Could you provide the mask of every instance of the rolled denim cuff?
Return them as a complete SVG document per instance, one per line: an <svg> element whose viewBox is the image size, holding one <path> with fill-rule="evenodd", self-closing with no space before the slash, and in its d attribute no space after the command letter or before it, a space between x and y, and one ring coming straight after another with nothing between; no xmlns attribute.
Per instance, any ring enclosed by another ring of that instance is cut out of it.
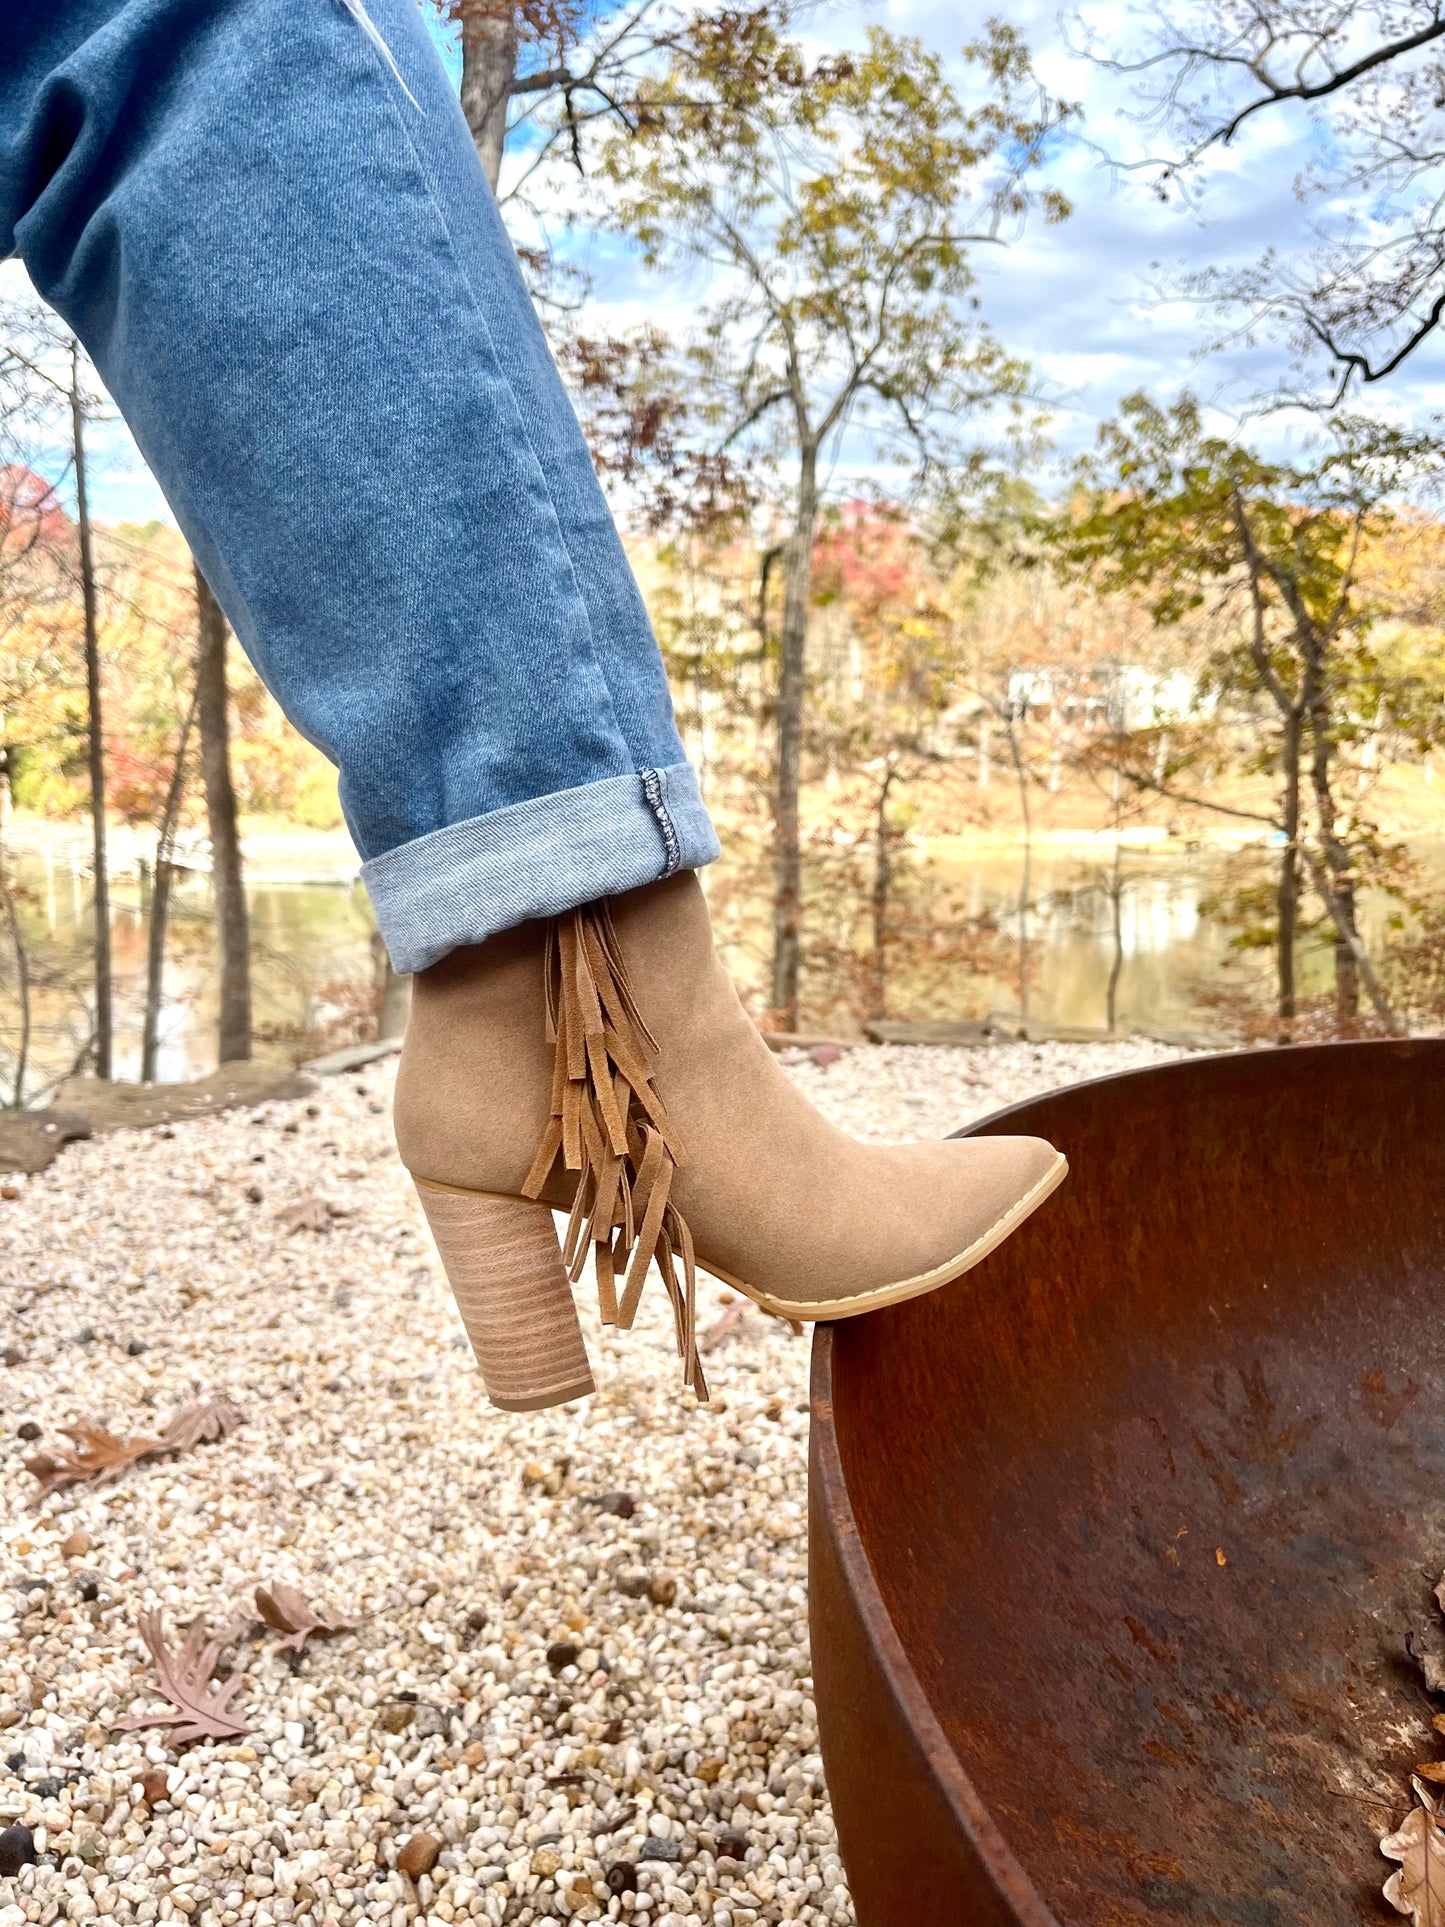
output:
<svg viewBox="0 0 1445 1927"><path fill-rule="evenodd" d="M460 945L472 945L528 919L555 915L603 896L620 893L715 860L721 850L690 765L686 763L621 775L533 799L437 830L366 861L361 872L395 971L406 973L423 970Z"/></svg>

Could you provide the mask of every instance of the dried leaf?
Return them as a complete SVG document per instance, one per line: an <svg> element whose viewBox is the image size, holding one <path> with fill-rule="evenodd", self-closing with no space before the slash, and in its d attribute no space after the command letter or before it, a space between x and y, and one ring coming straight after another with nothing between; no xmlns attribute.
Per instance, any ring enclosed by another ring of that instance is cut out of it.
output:
<svg viewBox="0 0 1445 1927"><path fill-rule="evenodd" d="M41 1481L37 1501L74 1484L90 1481L101 1483L114 1479L131 1465L148 1456L167 1449L163 1439L145 1435L121 1438L93 1420L78 1420L75 1425L59 1428L74 1444L74 1450L63 1449L57 1454L39 1452L24 1459L25 1468Z"/></svg>
<svg viewBox="0 0 1445 1927"><path fill-rule="evenodd" d="M1441 1578L1434 1590L1434 1596L1442 1612L1445 1613L1445 1573Z"/></svg>
<svg viewBox="0 0 1445 1927"><path fill-rule="evenodd" d="M25 1467L40 1481L37 1502L72 1485L89 1481L103 1483L115 1478L132 1465L144 1459L221 1438L242 1422L242 1413L228 1401L195 1400L180 1408L158 1435L117 1436L94 1420L78 1420L74 1426L60 1428L65 1436L74 1441L74 1450L35 1453L24 1460Z"/></svg>
<svg viewBox="0 0 1445 1927"><path fill-rule="evenodd" d="M1445 1693L1445 1625L1435 1622L1415 1626L1406 1636L1406 1650L1421 1668L1427 1690L1433 1693Z"/></svg>
<svg viewBox="0 0 1445 1927"><path fill-rule="evenodd" d="M718 1318L698 1341L698 1352L705 1354L710 1353L739 1329L749 1309L748 1300L738 1299L728 1304Z"/></svg>
<svg viewBox="0 0 1445 1927"><path fill-rule="evenodd" d="M161 1436L167 1448L178 1450L190 1449L201 1443L210 1443L222 1439L244 1422L243 1413L227 1399L213 1400L193 1400L178 1410L163 1429Z"/></svg>
<svg viewBox="0 0 1445 1927"><path fill-rule="evenodd" d="M166 1647L160 1613L142 1615L138 1628L153 1658L159 1690L176 1709L135 1717L119 1723L120 1731L148 1727L168 1727L176 1744L185 1744L193 1740L240 1738L251 1730L231 1709L230 1703L245 1676L238 1675L220 1685L212 1680L223 1642L210 1636L200 1620L191 1627L180 1650L174 1654Z"/></svg>
<svg viewBox="0 0 1445 1927"><path fill-rule="evenodd" d="M278 1212L276 1216L288 1233L305 1230L321 1233L329 1230L333 1221L351 1215L350 1207L339 1205L312 1194Z"/></svg>
<svg viewBox="0 0 1445 1927"><path fill-rule="evenodd" d="M1438 1785L1445 1784L1445 1762L1428 1762L1417 1765L1414 1770L1415 1775L1424 1780Z"/></svg>
<svg viewBox="0 0 1445 1927"><path fill-rule="evenodd" d="M274 1650L281 1652L291 1649L300 1651L308 1637L314 1634L331 1634L351 1629L360 1624L360 1620L344 1618L322 1602L311 1603L298 1589L280 1581L274 1581L269 1587L257 1586L255 1593L256 1611L268 1627L287 1635Z"/></svg>
<svg viewBox="0 0 1445 1927"><path fill-rule="evenodd" d="M1383 1887L1384 1898L1400 1913L1408 1916L1419 1927L1445 1927L1445 1836L1433 1815L1419 1806L1411 1811L1399 1829L1380 1841L1382 1854L1401 1863L1398 1871L1391 1875Z"/></svg>

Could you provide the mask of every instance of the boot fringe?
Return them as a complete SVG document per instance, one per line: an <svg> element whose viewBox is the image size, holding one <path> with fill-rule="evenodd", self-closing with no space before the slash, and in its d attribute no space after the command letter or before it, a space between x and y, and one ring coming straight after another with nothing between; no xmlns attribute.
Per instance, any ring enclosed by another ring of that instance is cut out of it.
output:
<svg viewBox="0 0 1445 1927"><path fill-rule="evenodd" d="M546 947L547 1035L555 1050L550 1118L523 1188L525 1198L539 1199L558 1161L578 1179L562 1255L570 1280L577 1283L592 1251L603 1323L628 1331L633 1323L649 1266L655 1260L669 1295L684 1379L701 1402L709 1397L697 1346L695 1253L690 1229L671 1199L672 1178L684 1159L662 1100L652 1083L658 1046L636 1006L607 902L605 898L550 921Z"/></svg>

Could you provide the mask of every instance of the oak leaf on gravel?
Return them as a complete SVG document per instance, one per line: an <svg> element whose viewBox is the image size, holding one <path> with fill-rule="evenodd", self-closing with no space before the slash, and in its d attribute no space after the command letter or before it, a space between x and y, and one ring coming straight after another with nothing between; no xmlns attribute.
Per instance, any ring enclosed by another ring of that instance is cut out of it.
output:
<svg viewBox="0 0 1445 1927"><path fill-rule="evenodd" d="M256 1612L269 1628L286 1635L274 1650L281 1653L291 1648L299 1652L309 1636L332 1634L355 1628L362 1621L343 1617L322 1602L310 1602L300 1590L281 1581L274 1581L268 1586L257 1585L255 1592Z"/></svg>
<svg viewBox="0 0 1445 1927"><path fill-rule="evenodd" d="M122 1439L95 1421L80 1419L72 1426L59 1428L73 1442L71 1448L61 1448L55 1453L43 1451L25 1457L24 1468L41 1481L36 1502L72 1485L89 1481L103 1483L116 1478L132 1464L168 1449L162 1438L143 1434Z"/></svg>
<svg viewBox="0 0 1445 1927"><path fill-rule="evenodd" d="M277 1217L288 1234L306 1230L318 1233L329 1232L333 1219L349 1215L348 1210L313 1194L303 1198L278 1212Z"/></svg>
<svg viewBox="0 0 1445 1927"><path fill-rule="evenodd" d="M199 1444L215 1442L225 1437L244 1422L243 1413L227 1399L212 1400L194 1400L179 1409L163 1429L161 1436L168 1449L187 1450Z"/></svg>
<svg viewBox="0 0 1445 1927"><path fill-rule="evenodd" d="M160 1726L171 1729L171 1739L180 1746L194 1740L240 1738L251 1730L229 1705L242 1683L244 1674L219 1683L212 1678L224 1641L209 1634L203 1622L193 1624L179 1650L173 1653L166 1645L160 1613L142 1614L138 1627L153 1660L159 1692L172 1702L172 1709L133 1717L118 1723L118 1731Z"/></svg>
<svg viewBox="0 0 1445 1927"><path fill-rule="evenodd" d="M59 1430L74 1443L54 1453L43 1450L24 1459L24 1467L40 1481L37 1503L59 1490L84 1482L105 1483L118 1477L134 1463L169 1452L189 1450L197 1444L221 1439L242 1422L242 1413L227 1400L193 1400L178 1410L158 1435L117 1436L97 1421L84 1419Z"/></svg>

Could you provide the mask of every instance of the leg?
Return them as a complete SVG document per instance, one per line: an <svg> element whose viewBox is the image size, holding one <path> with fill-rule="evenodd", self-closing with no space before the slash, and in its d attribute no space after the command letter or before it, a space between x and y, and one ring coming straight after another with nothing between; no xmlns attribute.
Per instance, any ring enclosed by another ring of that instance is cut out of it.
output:
<svg viewBox="0 0 1445 1927"><path fill-rule="evenodd" d="M758 1037L714 957L695 869L717 846L677 737L658 651L492 202L412 0L378 0L375 18L396 63L360 27L353 0L69 0L65 8L0 18L0 214L40 288L83 337L134 429L243 642L297 724L334 757L379 920L398 967L421 972L398 1088L397 1125L494 1392L523 1406L579 1395L589 1382L545 1203L574 1209L565 1257L574 1281L594 1251L604 1317L627 1326L654 1256L673 1297L678 1343L697 1392L694 1263L705 1264L773 1310L800 1317L843 1317L938 1287L982 1259L1063 1178L1063 1159L1037 1139L894 1147L852 1145L806 1105Z"/></svg>
<svg viewBox="0 0 1445 1927"><path fill-rule="evenodd" d="M399 73L340 0L68 0L64 8L13 8L0 23L0 233L95 357L249 654L293 721L339 765L343 803L395 966L410 971L511 924L711 860L718 848L674 727L665 676L639 595L452 92L413 0L377 0L371 12Z"/></svg>

